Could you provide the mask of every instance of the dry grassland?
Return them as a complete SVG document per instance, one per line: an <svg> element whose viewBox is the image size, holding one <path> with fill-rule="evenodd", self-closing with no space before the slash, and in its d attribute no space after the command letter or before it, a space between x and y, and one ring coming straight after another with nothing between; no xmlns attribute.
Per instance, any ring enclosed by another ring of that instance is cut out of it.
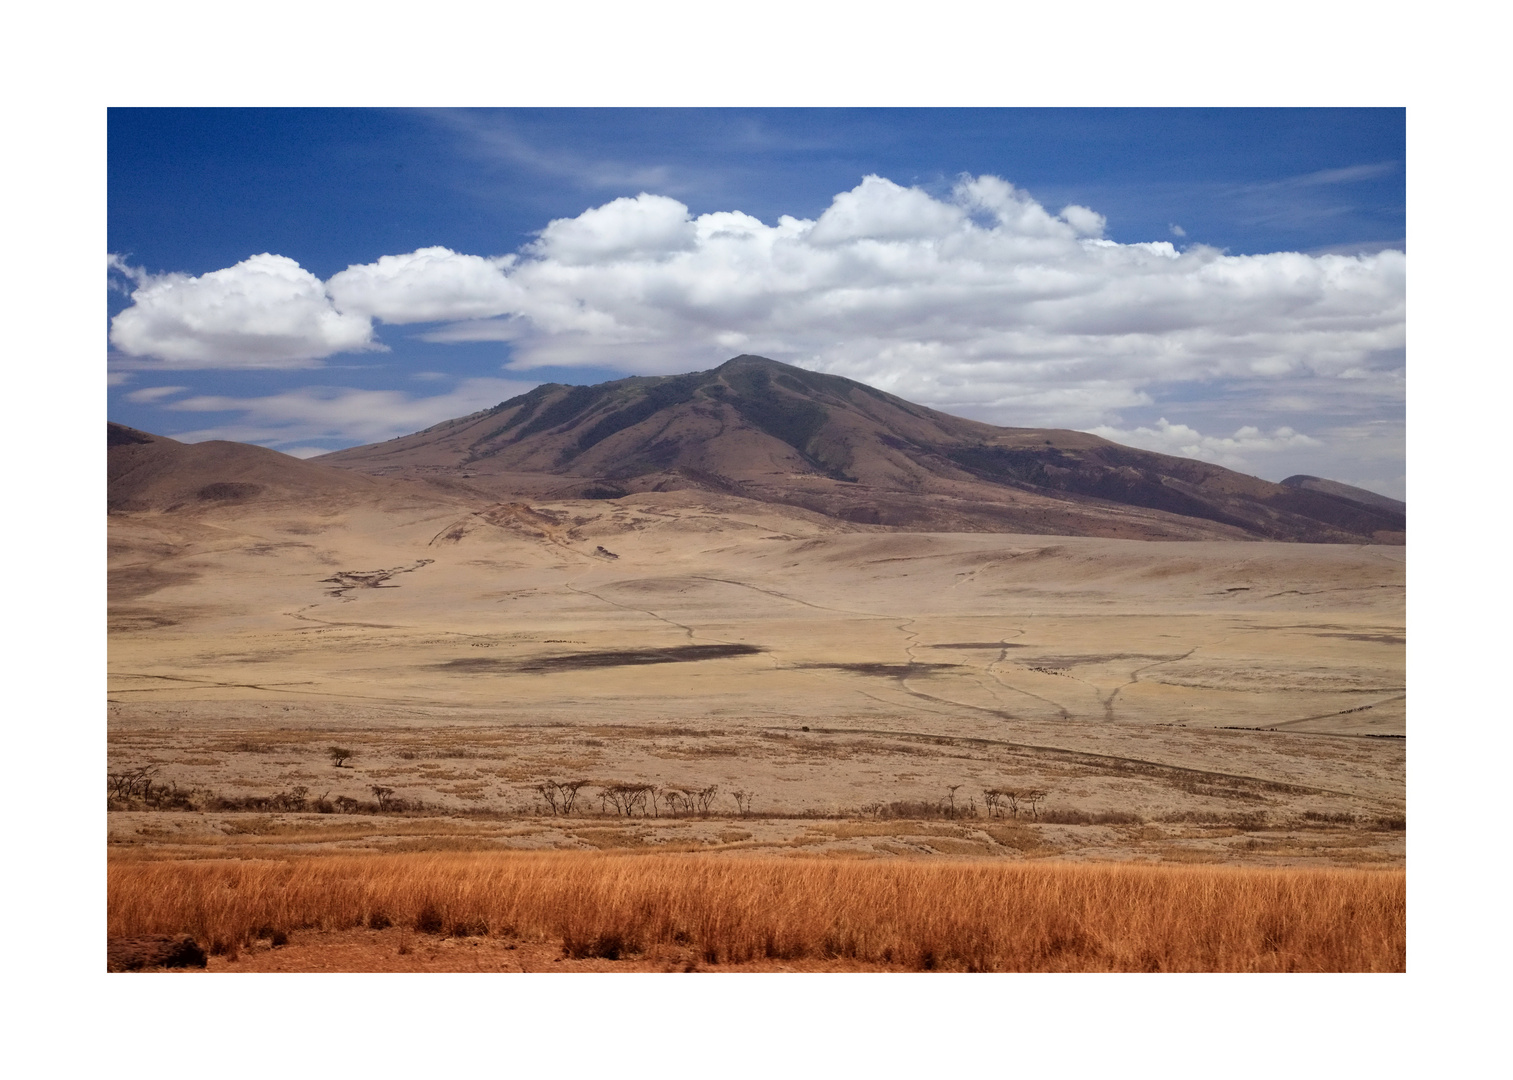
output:
<svg viewBox="0 0 1513 1080"><path fill-rule="evenodd" d="M1407 749L1403 548L887 532L733 499L666 493L461 514L450 503L112 513L107 765L110 933L188 932L218 951L211 965L290 964L307 939L352 937L327 969L389 970L466 952L623 969L680 954L699 964L893 970L1402 970ZM1035 806L989 805L990 791L1045 792ZM581 781L583 793L567 811L548 795ZM251 944L291 934L298 940L270 951Z"/></svg>
<svg viewBox="0 0 1513 1080"><path fill-rule="evenodd" d="M836 859L512 852L391 855L326 855L286 860L114 861L109 870L110 936L188 932L223 956L294 931L402 927L427 935L488 936L537 945L560 942L563 956L629 960L656 949L682 948L706 964L738 965L785 959L798 967L868 966L908 970L1019 971L1403 971L1406 967L1406 875L1400 870L1280 869L898 860L857 862Z"/></svg>

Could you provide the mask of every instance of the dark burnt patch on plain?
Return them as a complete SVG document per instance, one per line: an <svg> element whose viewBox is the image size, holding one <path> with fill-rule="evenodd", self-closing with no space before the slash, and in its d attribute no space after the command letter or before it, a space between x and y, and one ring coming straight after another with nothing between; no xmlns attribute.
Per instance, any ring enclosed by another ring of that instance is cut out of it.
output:
<svg viewBox="0 0 1513 1080"><path fill-rule="evenodd" d="M546 673L611 667L693 662L759 654L767 651L765 647L742 644L710 644L654 648L593 651L552 655L519 660L498 659L487 657L460 658L435 666L443 670L482 673Z"/></svg>

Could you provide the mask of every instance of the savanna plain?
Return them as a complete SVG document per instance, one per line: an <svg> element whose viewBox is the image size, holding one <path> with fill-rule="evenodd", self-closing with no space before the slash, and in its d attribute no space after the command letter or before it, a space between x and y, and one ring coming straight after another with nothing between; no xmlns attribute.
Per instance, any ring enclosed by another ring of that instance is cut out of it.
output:
<svg viewBox="0 0 1513 1080"><path fill-rule="evenodd" d="M479 502L439 484L353 481L340 495L239 500L231 489L183 505L116 508L110 518L108 749L108 937L190 934L208 952L209 971L1405 970L1405 566L1402 546L905 531L702 490Z"/></svg>

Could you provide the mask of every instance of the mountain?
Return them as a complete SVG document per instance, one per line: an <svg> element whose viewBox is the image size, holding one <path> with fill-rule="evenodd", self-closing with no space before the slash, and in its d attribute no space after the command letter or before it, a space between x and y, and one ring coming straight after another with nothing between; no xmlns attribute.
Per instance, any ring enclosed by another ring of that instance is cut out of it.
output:
<svg viewBox="0 0 1513 1080"><path fill-rule="evenodd" d="M1075 431L996 427L931 410L858 382L747 355L708 371L668 377L635 377L589 386L545 384L492 408L395 439L320 456L313 463L377 476L459 480L493 497L616 498L637 492L694 489L796 506L848 521L928 531L992 531L1153 539L1267 539L1337 543L1404 543L1405 511L1303 484L1277 484L1194 460L1138 450Z"/></svg>
<svg viewBox="0 0 1513 1080"><path fill-rule="evenodd" d="M1280 483L1285 486L1316 492L1385 513L1406 516L1406 503L1371 491L1338 482L1309 475L1300 474L1285 478Z"/></svg>
<svg viewBox="0 0 1513 1080"><path fill-rule="evenodd" d="M304 507L434 502L443 497L437 483L400 483L397 479L371 477L298 459L263 447L221 440L189 444L108 422L108 510L118 511L200 512L222 510L274 510L290 506Z"/></svg>

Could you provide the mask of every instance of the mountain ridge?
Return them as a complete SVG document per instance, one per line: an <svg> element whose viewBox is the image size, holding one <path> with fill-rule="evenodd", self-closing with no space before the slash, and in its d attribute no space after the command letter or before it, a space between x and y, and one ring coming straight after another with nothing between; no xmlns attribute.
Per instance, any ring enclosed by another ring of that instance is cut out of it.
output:
<svg viewBox="0 0 1513 1080"><path fill-rule="evenodd" d="M493 407L382 443L340 450L311 461L375 475L462 479L499 497L615 498L639 492L693 489L793 505L851 522L930 531L998 531L1145 538L1267 539L1341 543L1403 543L1406 511L1343 498L1336 492L1272 483L1203 462L1126 447L1090 434L1060 429L1004 428L939 412L853 380L745 354L706 371L669 376L638 376L587 386L547 383Z"/></svg>

